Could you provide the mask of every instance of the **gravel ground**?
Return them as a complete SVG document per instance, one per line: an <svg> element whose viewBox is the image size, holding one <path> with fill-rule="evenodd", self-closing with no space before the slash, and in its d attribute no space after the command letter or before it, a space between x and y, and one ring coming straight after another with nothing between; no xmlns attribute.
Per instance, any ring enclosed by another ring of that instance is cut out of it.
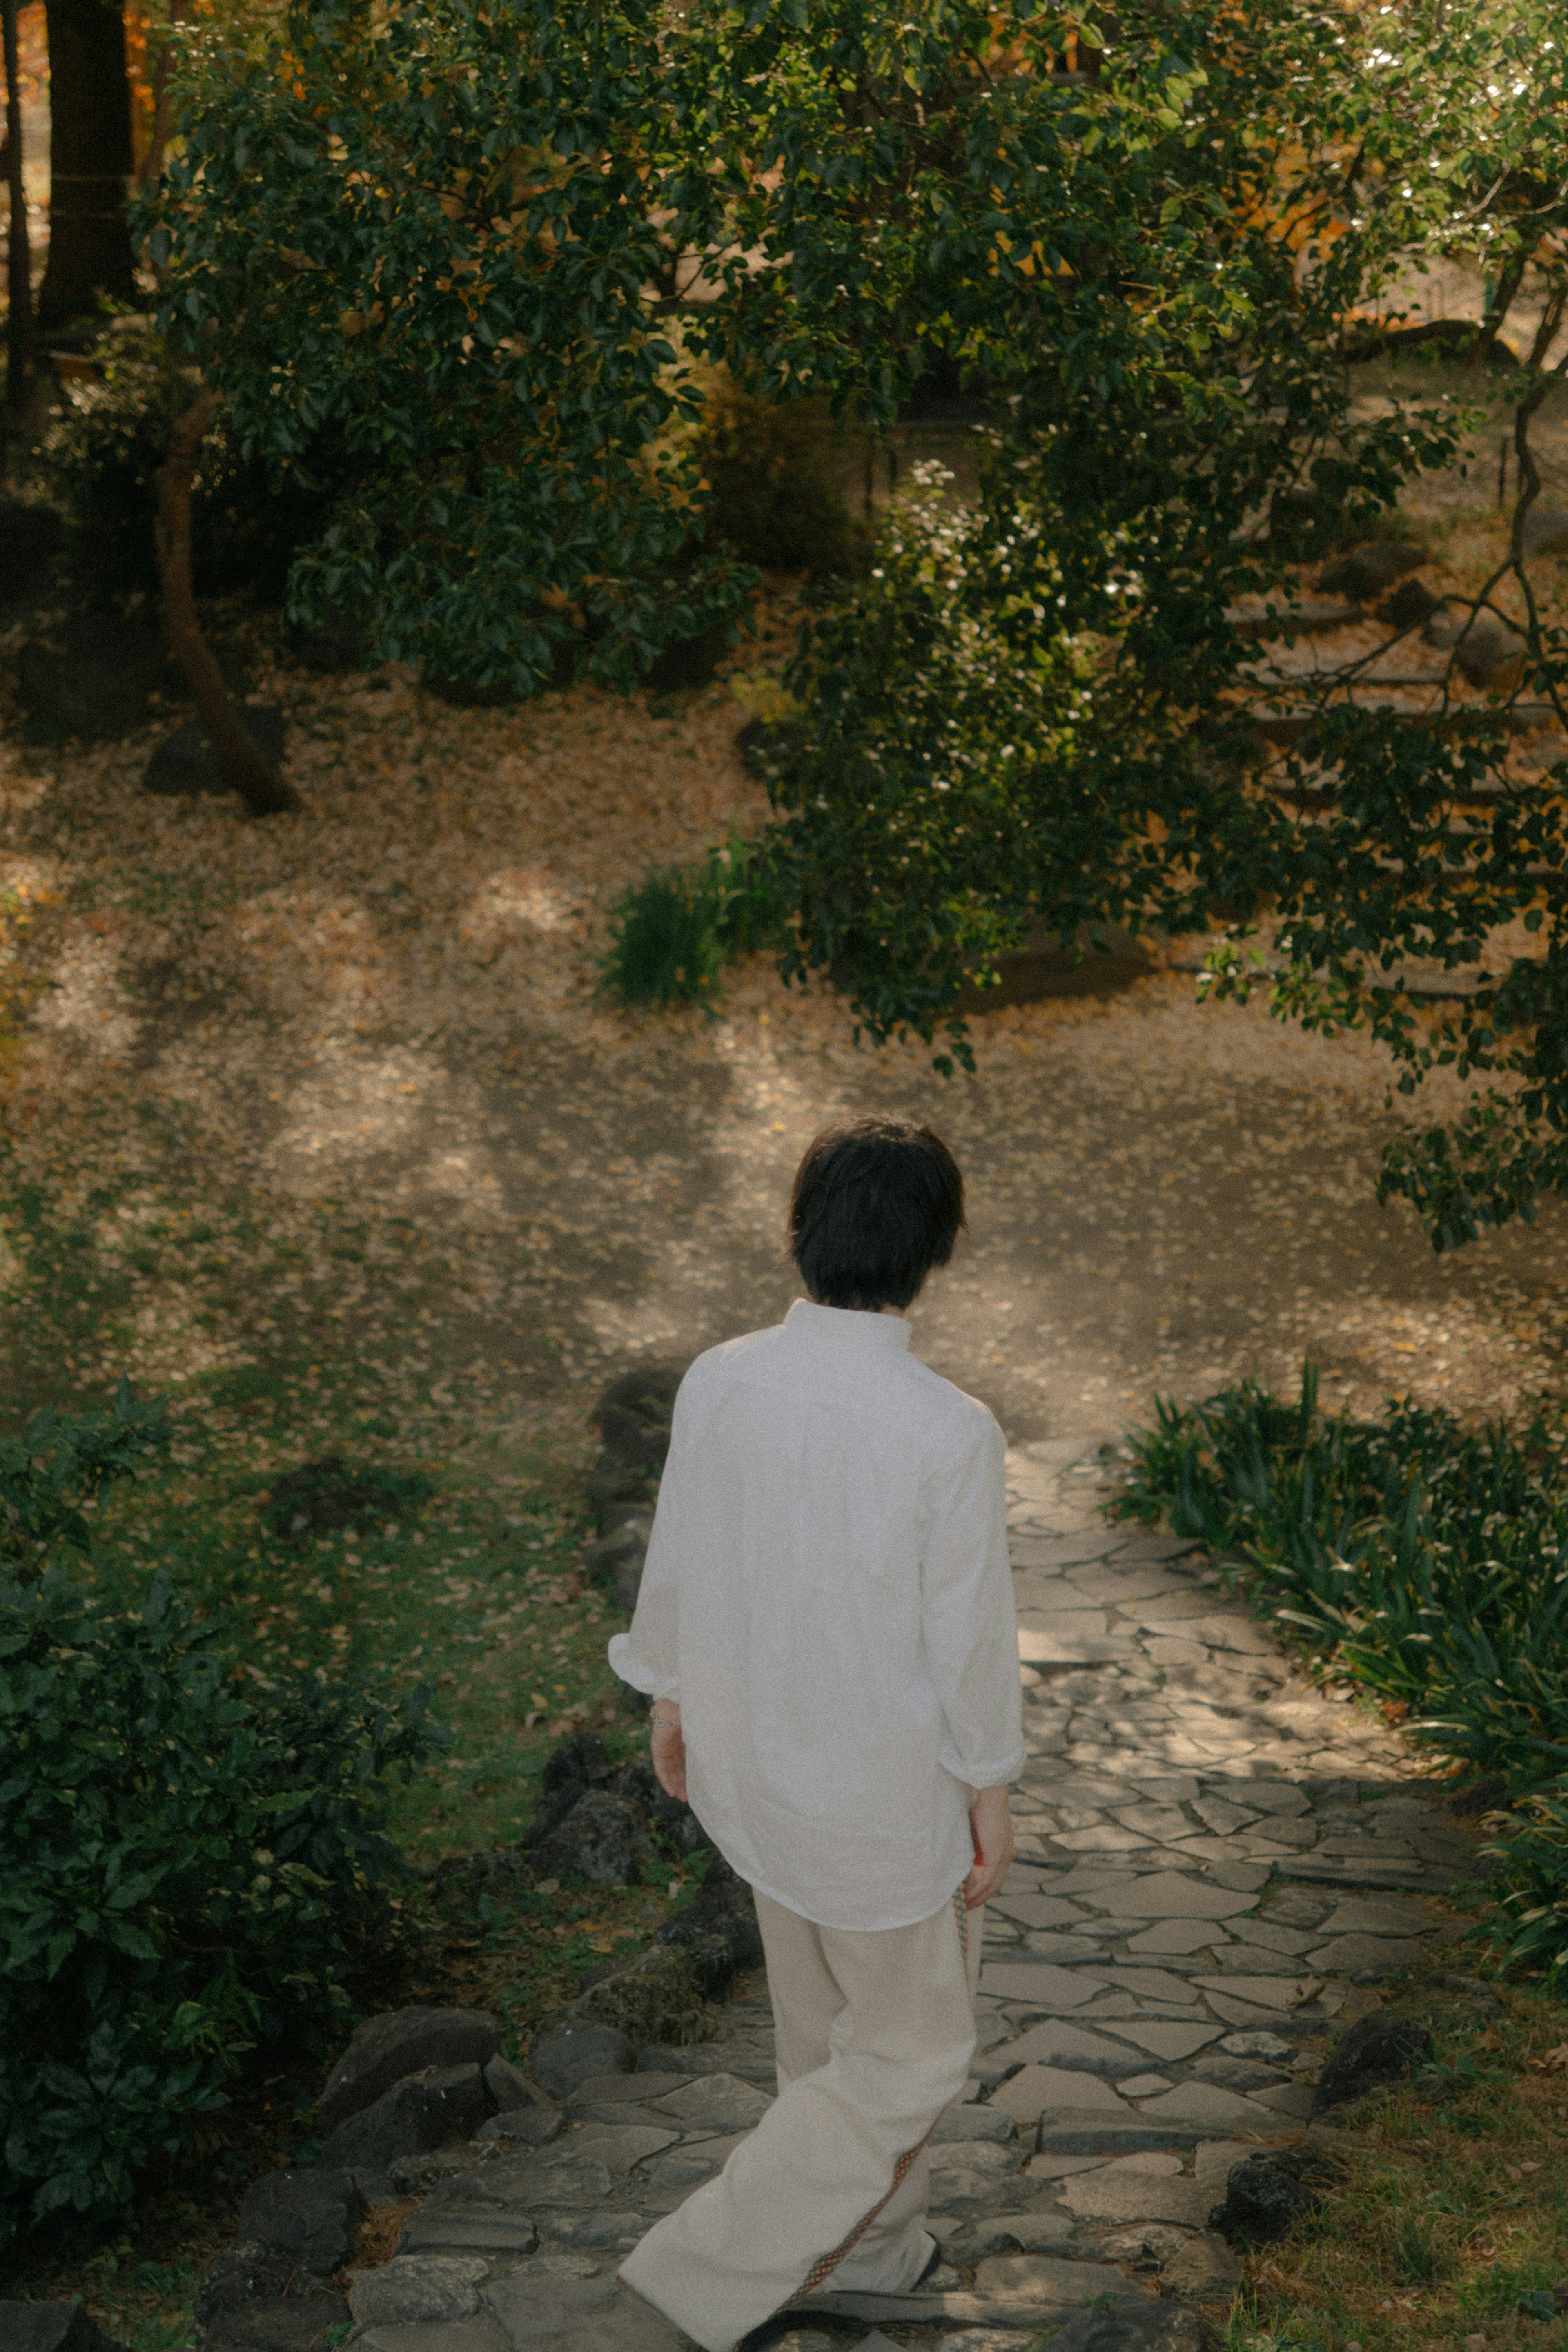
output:
<svg viewBox="0 0 1568 2352"><path fill-rule="evenodd" d="M1514 1408L1557 1380L1565 1227L1561 1212L1438 1259L1406 1211L1373 1202L1385 1074L1371 1048L1301 1037L1253 1009L1198 1006L1189 977L1158 972L1113 995L1008 1008L977 1022L978 1075L943 1081L919 1047L857 1051L838 1003L784 992L762 961L737 972L724 1015L614 1016L593 1004L591 969L607 899L646 870L762 814L729 740L744 712L716 692L668 722L587 696L527 715L446 713L402 687L382 694L318 688L296 760L304 814L254 826L221 804L149 804L134 789L141 747L85 757L21 801L11 872L44 900L32 932L46 980L8 1076L15 1161L131 1285L130 1321L85 1332L73 1378L89 1389L120 1370L153 1384L343 1341L389 1370L452 1377L507 1412L549 1412L640 1353L678 1355L779 1314L791 1293L779 1232L793 1161L819 1124L870 1108L922 1116L947 1133L969 1173L971 1235L918 1312L917 1346L995 1407L1014 1439L1119 1429L1161 1390L1190 1396L1243 1371L1288 1381L1305 1350L1323 1363L1326 1393L1365 1407L1393 1388L1476 1412ZM216 1247L138 1272L133 1237L201 1221Z"/></svg>
<svg viewBox="0 0 1568 2352"><path fill-rule="evenodd" d="M617 1015L594 1001L608 906L625 886L766 814L732 742L747 712L743 677L663 708L580 691L515 711L454 711L401 677L325 679L260 665L256 690L287 705L300 814L252 824L226 800L152 801L137 789L152 735L48 761L13 749L0 780L0 999L22 1022L0 1068L12 1168L100 1269L117 1312L12 1319L1 1377L16 1402L132 1380L166 1388L245 1366L356 1357L414 1407L432 1394L487 1425L570 1428L609 1370L646 1353L674 1357L781 1313L792 1291L779 1237L791 1168L821 1123L872 1108L921 1116L948 1134L970 1179L970 1237L918 1310L916 1346L995 1407L1013 1440L1118 1432L1164 1391L1188 1398L1244 1372L1290 1383L1307 1351L1323 1365L1325 1397L1364 1409L1395 1391L1483 1414L1556 1391L1564 1323L1563 1212L1438 1259L1406 1211L1372 1200L1385 1113L1384 1063L1362 1040L1315 1041L1270 1023L1261 1008L1200 1007L1191 976L1162 969L1119 989L998 1010L975 1022L978 1074L945 1082L919 1046L856 1050L844 1008L828 994L787 993L762 959L737 971L722 1014ZM1475 570L1496 527L1483 502L1437 512L1453 484L1433 489L1434 576ZM780 602L741 657L753 671L779 666L789 616ZM18 1262L30 1244L14 1215L0 1229Z"/></svg>

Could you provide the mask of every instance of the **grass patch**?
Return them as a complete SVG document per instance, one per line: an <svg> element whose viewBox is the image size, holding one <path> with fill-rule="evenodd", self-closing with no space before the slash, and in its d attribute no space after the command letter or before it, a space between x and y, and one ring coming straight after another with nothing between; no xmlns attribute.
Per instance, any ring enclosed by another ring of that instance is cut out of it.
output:
<svg viewBox="0 0 1568 2352"><path fill-rule="evenodd" d="M611 910L612 945L601 967L601 988L610 999L624 1005L717 1004L723 967L735 957L773 944L783 937L789 909L764 851L734 835L724 846L711 849L702 866L659 871L621 896Z"/></svg>
<svg viewBox="0 0 1568 2352"><path fill-rule="evenodd" d="M1320 2211L1282 2243L1248 2258L1249 2286L1231 2315L1232 2352L1282 2352L1287 2344L1331 2352L1359 2343L1365 2352L1451 2352L1470 2333L1508 2352L1563 2352L1568 2339L1568 2023L1561 2006L1531 1991L1508 1990L1501 2021L1438 2041L1439 2079L1406 2087L1375 2109L1336 2113L1364 2144L1343 2151L1346 2176L1325 2195Z"/></svg>
<svg viewBox="0 0 1568 2352"><path fill-rule="evenodd" d="M435 1683L434 1713L457 1734L450 1754L389 1794L388 1830L415 1861L515 1844L531 1818L539 1771L559 1738L588 1722L603 1730L625 1720L604 1647L622 1621L606 1596L580 1577L580 1553L592 1524L580 1485L580 1449L543 1445L513 1453L492 1444L460 1463L441 1455L392 1468L378 1460L361 1413L324 1414L317 1399L311 1439L386 1497L362 1523L291 1538L264 1480L235 1463L220 1414L209 1420L198 1400L174 1411L178 1466L120 1489L100 1507L94 1547L99 1565L141 1588L166 1573L204 1616L220 1616L244 1673L264 1682L287 1666L333 1679L349 1675L390 1696L427 1677Z"/></svg>

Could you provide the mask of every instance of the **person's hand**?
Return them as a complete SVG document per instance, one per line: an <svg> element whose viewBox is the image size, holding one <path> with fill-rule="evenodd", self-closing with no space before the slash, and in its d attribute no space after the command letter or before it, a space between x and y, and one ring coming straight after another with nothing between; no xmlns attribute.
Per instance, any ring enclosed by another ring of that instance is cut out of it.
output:
<svg viewBox="0 0 1568 2352"><path fill-rule="evenodd" d="M678 1705L665 1698L655 1704L651 1736L651 1757L656 1778L666 1793L682 1804L687 1802L685 1744Z"/></svg>
<svg viewBox="0 0 1568 2352"><path fill-rule="evenodd" d="M980 1907L1000 1891L1015 1854L1015 1840L1010 1817L1009 1789L1006 1784L977 1791L968 1811L975 1853L975 1864L964 1882L962 1891L967 1909Z"/></svg>

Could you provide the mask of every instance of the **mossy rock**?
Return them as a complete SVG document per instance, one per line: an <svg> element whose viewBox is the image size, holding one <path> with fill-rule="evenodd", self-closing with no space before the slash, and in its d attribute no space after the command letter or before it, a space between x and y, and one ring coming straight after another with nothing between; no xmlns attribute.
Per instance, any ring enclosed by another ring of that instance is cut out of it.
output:
<svg viewBox="0 0 1568 2352"><path fill-rule="evenodd" d="M657 2042L680 2045L715 2038L720 2028L719 2013L698 1991L683 1953L667 1948L646 1954L631 1968L596 1982L572 2007L573 2017L614 2027L638 2043Z"/></svg>

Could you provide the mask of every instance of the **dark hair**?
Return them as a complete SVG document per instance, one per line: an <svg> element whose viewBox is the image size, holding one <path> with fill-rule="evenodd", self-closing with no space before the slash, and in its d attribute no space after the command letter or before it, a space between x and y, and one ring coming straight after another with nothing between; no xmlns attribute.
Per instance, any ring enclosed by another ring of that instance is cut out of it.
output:
<svg viewBox="0 0 1568 2352"><path fill-rule="evenodd" d="M797 1171L791 1194L789 1226L791 1255L812 1297L833 1307L875 1311L886 1305L907 1308L933 1266L946 1264L965 1219L963 1177L947 1146L932 1130L903 1121L873 1117L821 1132L808 1148Z"/></svg>

